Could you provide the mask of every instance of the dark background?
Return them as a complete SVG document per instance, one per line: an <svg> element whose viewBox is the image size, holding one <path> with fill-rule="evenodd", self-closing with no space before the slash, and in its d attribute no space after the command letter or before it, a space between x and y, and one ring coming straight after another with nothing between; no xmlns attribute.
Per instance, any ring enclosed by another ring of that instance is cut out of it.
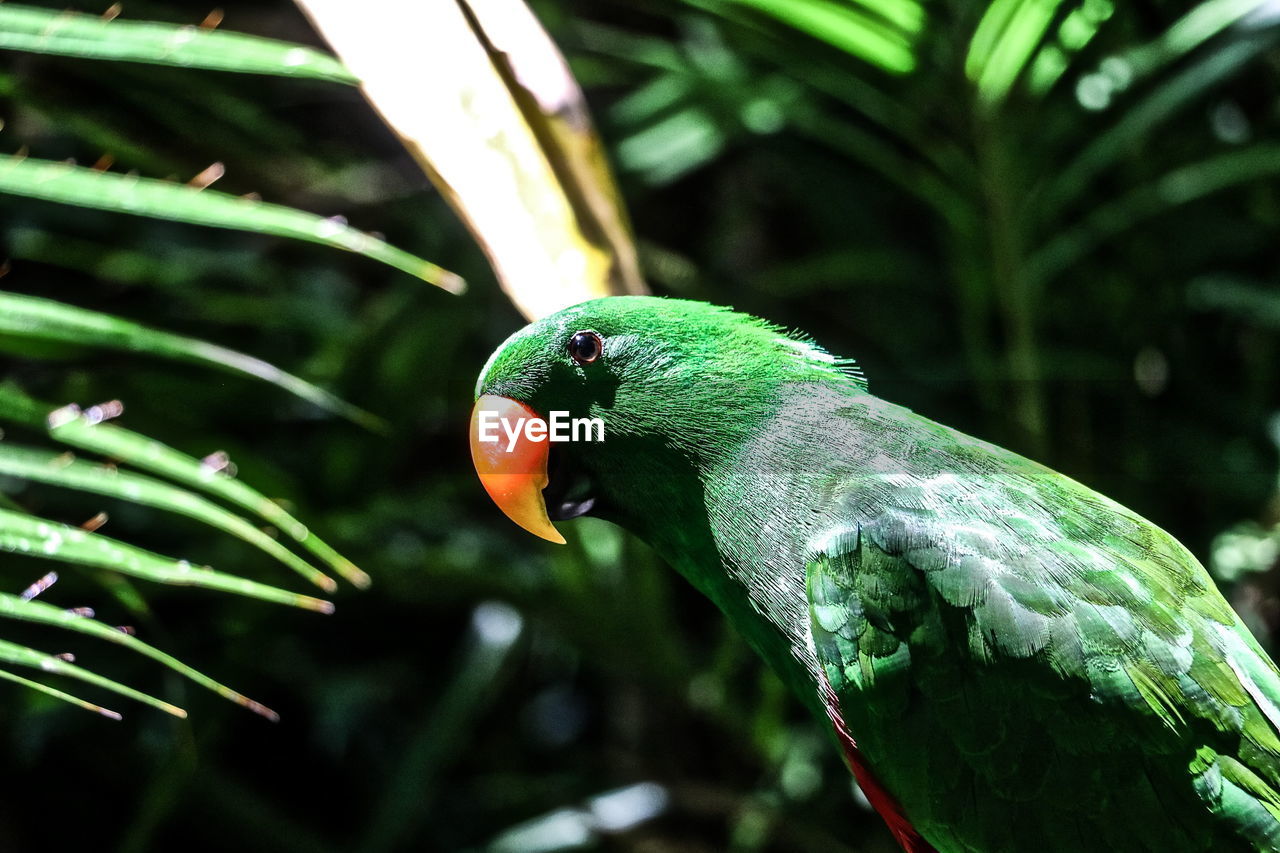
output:
<svg viewBox="0 0 1280 853"><path fill-rule="evenodd" d="M281 499L375 578L370 591L341 593L329 618L214 593L145 586L149 615L127 611L92 572L63 567L49 601L84 605L282 712L275 726L111 646L6 623L4 637L76 653L80 663L188 707L187 722L116 700L126 719L115 724L12 686L0 686L0 849L372 851L890 851L888 835L857 797L833 747L709 605L632 539L592 519L563 524L569 547L543 544L502 519L473 478L464 435L475 375L493 348L521 324L469 235L355 90L333 85L0 52L0 152L92 163L109 151L118 170L186 180L216 160L228 169L216 187L347 219L468 278L470 292L455 298L384 266L319 247L0 196L1 289L56 298L244 350L311 379L390 421L387 434L370 433L249 380L122 353L2 348L0 371L33 395L55 402L125 401L124 424L197 456L228 450L244 480ZM1041 460L1116 498L1174 533L1212 568L1266 644L1276 628L1277 444L1280 440L1280 145L1274 21L1260 14L1197 45L1160 38L1195 5L1165 2L1050 4L1054 22L1029 55L1058 51L1062 75L1036 92L1032 74L988 106L964 68L983 5L957 2L867 4L922 25L908 41L915 68L897 73L740 3L577 0L534 4L585 87L629 205L647 277L657 292L728 304L807 331L831 351L859 359L875 393ZM192 522L89 496L2 480L0 488L27 509L74 524L105 508L113 537L288 586L268 557ZM224 3L224 28L311 43L317 39L290 3ZM128 17L197 24L206 5L129 2ZM3 553L0 582L17 592L51 566Z"/></svg>

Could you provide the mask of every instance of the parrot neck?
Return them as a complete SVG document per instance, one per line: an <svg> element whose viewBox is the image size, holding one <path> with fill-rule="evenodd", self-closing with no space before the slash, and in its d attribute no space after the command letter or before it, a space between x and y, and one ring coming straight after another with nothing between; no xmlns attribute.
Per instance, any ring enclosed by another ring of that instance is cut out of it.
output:
<svg viewBox="0 0 1280 853"><path fill-rule="evenodd" d="M832 532L858 523L845 506L840 484L856 481L859 467L879 453L885 435L910 416L907 410L879 399L848 382L819 386L804 381L779 389L770 417L755 422L748 438L730 451L709 459L696 479L662 502L663 521L636 532L718 605L803 701L823 719L827 713L820 700L823 671L813 643L806 568Z"/></svg>
<svg viewBox="0 0 1280 853"><path fill-rule="evenodd" d="M726 554L710 534L698 547L689 548L687 538L678 548L660 540L651 542L656 551L720 609L753 649L783 681L791 692L819 719L826 719L826 711L816 688L821 671L807 626L807 619L803 621L782 617L779 609L762 607L754 589L740 580L741 570L725 569ZM774 576L778 587L794 588L797 582L803 590L803 566L797 572ZM807 604L801 599L785 611L807 611Z"/></svg>
<svg viewBox="0 0 1280 853"><path fill-rule="evenodd" d="M715 367L700 365L717 380L709 384L683 362L651 374L645 396L618 393L609 410L616 427L601 446L592 466L610 472L599 481L628 484L601 502L597 513L637 534L724 612L751 644L816 715L826 716L817 691L822 672L811 637L805 574L817 495L809 482L823 466L824 447L838 448L845 437L846 412L874 400L857 370L808 343L773 332L770 340L782 356L760 364L743 360ZM721 413L712 417L690 417L689 398L716 405ZM653 406L652 385L663 385L665 406Z"/></svg>
<svg viewBox="0 0 1280 853"><path fill-rule="evenodd" d="M703 486L706 478L691 470L687 463L663 464L663 457L630 447L627 441L613 438L611 459L617 479L634 487L599 502L595 514L633 532L718 607L756 651L815 714L825 714L814 688L818 666L808 634L807 621L798 618L805 609L803 564L771 567L785 572L785 583L780 575L772 583L787 589L795 619L779 617L778 611L761 607L754 585L742 581L753 570L729 554L719 528L723 522L713 490ZM716 460L716 467L727 462L727 457Z"/></svg>
<svg viewBox="0 0 1280 853"><path fill-rule="evenodd" d="M857 430L864 414L889 406L849 381L816 388L812 382L795 382L770 394L767 415L736 421L728 428L741 431L734 438L672 455L613 437L609 461L615 478L630 487L603 504L600 514L635 533L717 605L791 689L822 720L827 713L820 700L822 673L811 634L806 569L815 538L838 523L825 487L828 457L855 441L868 441ZM696 451L696 466L688 464Z"/></svg>

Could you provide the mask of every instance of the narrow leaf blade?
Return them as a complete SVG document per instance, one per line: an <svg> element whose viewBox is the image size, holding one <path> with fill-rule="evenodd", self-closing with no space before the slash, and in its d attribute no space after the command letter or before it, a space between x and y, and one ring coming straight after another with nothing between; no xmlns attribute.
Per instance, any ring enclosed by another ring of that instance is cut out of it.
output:
<svg viewBox="0 0 1280 853"><path fill-rule="evenodd" d="M273 721L279 720L276 712L212 679L168 654L130 635L99 621L40 601L26 599L6 593L0 593L0 616L25 621L55 626L117 644L157 661L202 686Z"/></svg>
<svg viewBox="0 0 1280 853"><path fill-rule="evenodd" d="M199 495L151 477L71 458L69 454L46 451L0 442L0 474L113 497L187 516L193 518L239 538L262 550L327 592L337 589L334 581L318 571L250 523Z"/></svg>
<svg viewBox="0 0 1280 853"><path fill-rule="evenodd" d="M263 360L208 342L150 328L116 316L80 308L59 301L24 295L0 292L0 334L74 345L92 346L131 351L198 364L263 380L327 410L335 412L366 427L377 429L383 424L377 417L298 377L288 373Z"/></svg>
<svg viewBox="0 0 1280 853"><path fill-rule="evenodd" d="M117 712L41 683L26 678L4 670L0 668L0 680L6 680L53 697L60 700L115 720L122 720L122 715Z"/></svg>
<svg viewBox="0 0 1280 853"><path fill-rule="evenodd" d="M358 80L334 57L306 46L244 34L151 22L137 22L31 7L5 2L0 5L0 48L94 59L120 60L221 71L264 74L354 84Z"/></svg>
<svg viewBox="0 0 1280 853"><path fill-rule="evenodd" d="M215 191L155 179L111 173L68 164L14 155L0 155L0 193L154 218L297 239L352 252L394 267L455 294L465 287L460 277L367 233L354 229L339 218L325 218L305 211Z"/></svg>
<svg viewBox="0 0 1280 853"><path fill-rule="evenodd" d="M95 422L73 407L65 407L49 414L52 407L35 400L11 385L0 384L0 418L38 429L46 429L53 438L68 445L90 451L180 483L188 488L210 494L237 506L273 525L354 585L364 588L370 585L370 577L278 504L246 484L203 462L155 440L114 424Z"/></svg>
<svg viewBox="0 0 1280 853"><path fill-rule="evenodd" d="M129 687L63 660L57 657L6 641L0 639L0 661L38 669L48 673L75 678L146 704L180 718L187 717L186 711L179 707Z"/></svg>
<svg viewBox="0 0 1280 853"><path fill-rule="evenodd" d="M182 561L173 560L99 534L42 519L25 513L0 509L0 551L8 551L45 559L54 559L104 569L169 585L199 587L227 592L324 613L333 612L331 602L291 592Z"/></svg>

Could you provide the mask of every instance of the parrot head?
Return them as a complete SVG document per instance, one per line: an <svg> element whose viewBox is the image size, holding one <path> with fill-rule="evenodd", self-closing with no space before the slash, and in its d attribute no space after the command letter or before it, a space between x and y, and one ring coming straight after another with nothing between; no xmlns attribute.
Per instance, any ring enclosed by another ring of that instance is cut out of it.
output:
<svg viewBox="0 0 1280 853"><path fill-rule="evenodd" d="M552 522L589 514L610 520L640 535L673 529L670 521L704 513L701 491L712 467L759 433L760 425L776 414L783 388L801 383L860 385L862 379L848 361L834 358L808 341L751 316L701 302L636 296L595 299L560 311L514 333L490 358L477 381L471 425L471 452L482 483L495 502L516 524L549 541L565 542ZM557 420L567 441L547 440Z"/></svg>

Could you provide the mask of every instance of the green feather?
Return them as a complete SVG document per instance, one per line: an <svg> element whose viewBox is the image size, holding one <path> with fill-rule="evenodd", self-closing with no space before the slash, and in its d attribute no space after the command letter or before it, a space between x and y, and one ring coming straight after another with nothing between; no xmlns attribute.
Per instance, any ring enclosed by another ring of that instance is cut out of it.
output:
<svg viewBox="0 0 1280 853"><path fill-rule="evenodd" d="M833 712L856 741L861 759L922 838L942 853L1280 850L1280 675L1189 552L1152 523L1059 473L876 398L851 363L762 321L701 303L617 296L578 305L518 332L489 360L476 393L509 396L536 409L603 418L605 442L564 448L570 471L595 496L594 512L634 531L715 602L821 720ZM580 365L567 354L568 337L585 328L603 337L603 357Z"/></svg>

